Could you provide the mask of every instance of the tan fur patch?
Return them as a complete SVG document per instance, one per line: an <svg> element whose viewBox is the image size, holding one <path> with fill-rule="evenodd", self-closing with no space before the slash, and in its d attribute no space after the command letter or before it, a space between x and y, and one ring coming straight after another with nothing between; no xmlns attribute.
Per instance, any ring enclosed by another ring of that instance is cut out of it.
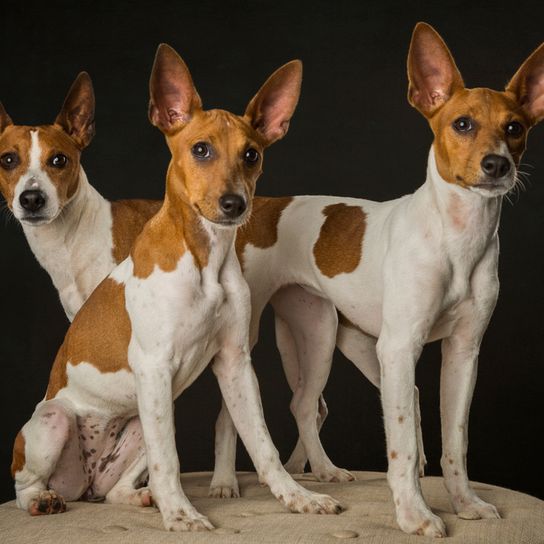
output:
<svg viewBox="0 0 544 544"><path fill-rule="evenodd" d="M9 152L18 154L20 162L16 167L11 170L0 169L0 189L9 206L11 208L15 187L20 178L27 170L29 165L31 144L31 131L38 131L38 139L41 149L40 166L48 175L56 189L61 207L73 196L78 186L80 161L80 151L72 140L60 127L51 125L34 127L24 126L9 126L0 134L0 156ZM49 159L57 153L63 153L69 160L64 168L55 168L49 164Z"/></svg>
<svg viewBox="0 0 544 544"><path fill-rule="evenodd" d="M362 244L366 227L366 214L359 206L349 206L343 203L327 205L323 211L326 219L321 228L318 240L315 244L313 250L316 265L324 275L331 278L341 273L349 273L355 270L362 258Z"/></svg>
<svg viewBox="0 0 544 544"><path fill-rule="evenodd" d="M138 235L142 230L145 224L152 216L156 214L162 205L162 201L152 200L135 199L133 200L122 200L111 202L112 218L113 222L112 227L113 245L112 254L115 261L119 263L125 259L129 254L135 240Z"/></svg>
<svg viewBox="0 0 544 544"><path fill-rule="evenodd" d="M484 156L498 152L501 141L506 144L516 165L517 165L525 149L527 132L532 124L518 104L509 93L480 88L458 90L432 117L429 122L435 136L434 147L438 171L445 181L465 187L478 184L482 178L481 163ZM469 117L474 125L474 129L466 134L456 132L452 125L459 117ZM519 122L526 129L520 138L508 137L504 133L506 125L513 121Z"/></svg>
<svg viewBox="0 0 544 544"><path fill-rule="evenodd" d="M245 247L248 243L258 248L265 249L272 246L277 242L278 236L278 232L277 228L282 213L285 209L292 201L293 197L270 198L266 197L255 197L253 201L253 206L251 215L249 219L243 226L238 229L236 237L236 251L243 269L243 255Z"/></svg>
<svg viewBox="0 0 544 544"><path fill-rule="evenodd" d="M19 431L14 442L11 469L11 473L12 477L24 467L26 461L25 452L25 439L21 431Z"/></svg>
<svg viewBox="0 0 544 544"><path fill-rule="evenodd" d="M117 283L114 279L106 278L95 290L76 316L57 355L51 371L48 388L46 394L46 400L54 398L60 390L66 387L68 379L66 369L68 362L72 365L76 365L86 361L103 373L116 372L120 370L130 370L127 356L131 333L131 325L125 306L125 296L124 285ZM100 311L95 310L100 307Z"/></svg>

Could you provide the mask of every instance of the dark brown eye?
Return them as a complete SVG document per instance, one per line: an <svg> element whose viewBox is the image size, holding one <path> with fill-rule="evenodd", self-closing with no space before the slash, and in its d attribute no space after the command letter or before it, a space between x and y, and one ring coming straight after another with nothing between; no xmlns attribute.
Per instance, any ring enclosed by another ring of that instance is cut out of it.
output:
<svg viewBox="0 0 544 544"><path fill-rule="evenodd" d="M246 163L251 164L255 164L259 159L259 153L253 148L248 148L244 154L244 159Z"/></svg>
<svg viewBox="0 0 544 544"><path fill-rule="evenodd" d="M519 137L523 134L524 130L524 128L519 122L513 121L507 124L505 128L505 132L507 136L510 136L515 138Z"/></svg>
<svg viewBox="0 0 544 544"><path fill-rule="evenodd" d="M209 158L211 154L210 153L210 149L208 145L204 142L198 142L192 147L191 151L194 156L200 159L202 159Z"/></svg>
<svg viewBox="0 0 544 544"><path fill-rule="evenodd" d="M3 169L7 170L11 170L15 168L19 165L20 161L19 157L16 153L12 152L8 152L0 156L0 165Z"/></svg>
<svg viewBox="0 0 544 544"><path fill-rule="evenodd" d="M452 126L457 132L461 133L465 133L470 132L473 128L473 120L468 117L460 117L454 121Z"/></svg>
<svg viewBox="0 0 544 544"><path fill-rule="evenodd" d="M48 162L50 166L61 169L65 167L68 161L67 157L65 155L61 154L55 154L50 158Z"/></svg>

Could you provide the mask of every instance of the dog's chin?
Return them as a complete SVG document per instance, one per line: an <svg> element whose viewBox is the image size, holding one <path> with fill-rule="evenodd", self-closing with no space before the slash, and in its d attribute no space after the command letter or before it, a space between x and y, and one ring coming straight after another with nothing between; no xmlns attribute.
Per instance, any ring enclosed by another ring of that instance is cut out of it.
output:
<svg viewBox="0 0 544 544"><path fill-rule="evenodd" d="M27 226L34 227L46 225L51 223L58 217L59 213L52 215L25 215L21 217L16 216L22 225Z"/></svg>
<svg viewBox="0 0 544 544"><path fill-rule="evenodd" d="M470 190L486 198L494 198L505 195L510 191L511 191L514 185L514 181L511 177L505 178L495 179L484 177L470 186Z"/></svg>
<svg viewBox="0 0 544 544"><path fill-rule="evenodd" d="M244 214L236 219L222 218L216 218L218 217L211 218L203 216L206 220L213 224L216 227L226 229L230 229L238 227L244 224L248 217L248 213L244 211Z"/></svg>

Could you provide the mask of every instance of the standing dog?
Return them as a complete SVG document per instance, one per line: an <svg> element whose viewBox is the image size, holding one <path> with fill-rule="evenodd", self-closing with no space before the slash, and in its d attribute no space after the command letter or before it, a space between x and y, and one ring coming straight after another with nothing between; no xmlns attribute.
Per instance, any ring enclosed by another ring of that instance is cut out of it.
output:
<svg viewBox="0 0 544 544"><path fill-rule="evenodd" d="M502 199L516 184L516 169L525 148L527 131L544 117L544 44L526 60L502 93L485 88L467 89L445 43L431 27L421 22L414 30L408 58L409 102L426 117L434 134L425 183L413 194L383 203L336 197L293 197L255 200L252 220L237 233L237 250L252 297L251 339L255 341L261 311L270 299L276 311L277 338L289 383L294 391L292 406L302 443L292 458L296 470L303 468L307 452L313 471L324 476L347 477L333 467L319 442L319 399L328 377L335 343L381 389L389 462L388 479L392 490L398 523L405 532L437 537L446 535L443 521L431 512L422 497L419 480L415 367L424 344L442 338L441 409L443 452L441 461L446 486L456 514L467 519L500 517L495 507L482 501L469 485L466 462L469 409L476 378L479 346L494 309L499 289L497 272L499 251L498 230ZM228 467L233 465L235 451L221 446L234 443L226 409L218 420L217 474L228 480ZM336 337L337 311L340 316L340 328Z"/></svg>
<svg viewBox="0 0 544 544"><path fill-rule="evenodd" d="M160 509L167 530L212 529L210 522L193 508L181 489L174 433L172 401L194 381L211 360L226 403L261 478L281 502L294 512L339 513L341 506L328 496L310 493L294 482L282 467L264 422L256 380L251 366L248 342L250 295L236 258L234 243L236 228L249 214L255 183L261 171L263 149L285 135L300 92L301 66L297 61L287 64L269 79L249 104L243 118L221 110L203 111L187 67L172 49L164 45L159 48L151 77L150 120L164 133L173 157L168 170L164 204L138 237L129 255L96 289L74 319L53 366L46 395L16 439L13 464L18 506L33 514L62 512L67 500L104 497L112 503L150 504L150 493ZM138 487L149 469L149 489Z"/></svg>

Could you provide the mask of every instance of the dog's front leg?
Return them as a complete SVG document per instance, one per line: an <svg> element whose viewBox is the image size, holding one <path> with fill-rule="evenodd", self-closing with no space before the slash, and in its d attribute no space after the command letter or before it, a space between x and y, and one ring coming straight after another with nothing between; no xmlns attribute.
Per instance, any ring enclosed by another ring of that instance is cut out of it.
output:
<svg viewBox="0 0 544 544"><path fill-rule="evenodd" d="M217 377L228 410L254 464L261 481L267 484L277 499L291 511L313 513L340 513L343 509L337 501L326 495L312 493L297 484L285 470L280 461L279 455L271 440L264 418L257 381L251 363L248 351L233 346L223 349L214 359L213 369Z"/></svg>
<svg viewBox="0 0 544 544"><path fill-rule="evenodd" d="M183 492L180 481L180 466L176 448L173 405L171 365L169 361L159 361L154 357L144 354L133 342L130 359L137 387L138 408L146 447L149 475L149 485L153 499L160 509L166 529L173 531L214 529L207 518L197 512Z"/></svg>
<svg viewBox="0 0 544 544"><path fill-rule="evenodd" d="M381 392L387 443L388 465L388 479L393 495L395 505L397 522L402 530L408 533L442 538L446 533L444 524L440 518L432 513L422 497L419 479L415 400L415 367L427 334L423 323L418 327L408 327L406 323L398 323L393 327L384 325L377 346L377 350L381 366ZM404 336L403 331L410 331L409 335Z"/></svg>
<svg viewBox="0 0 544 544"><path fill-rule="evenodd" d="M481 340L495 304L498 291L498 280L495 287L487 280L488 288L484 294L463 303L462 315L452 335L442 341L441 390L442 455L441 462L445 485L449 493L454 510L462 519L500 518L495 506L482 501L471 488L467 473L466 458L468 446L468 430L469 410L476 381L479 349ZM493 279L493 275L488 273L487 278Z"/></svg>

